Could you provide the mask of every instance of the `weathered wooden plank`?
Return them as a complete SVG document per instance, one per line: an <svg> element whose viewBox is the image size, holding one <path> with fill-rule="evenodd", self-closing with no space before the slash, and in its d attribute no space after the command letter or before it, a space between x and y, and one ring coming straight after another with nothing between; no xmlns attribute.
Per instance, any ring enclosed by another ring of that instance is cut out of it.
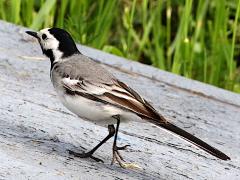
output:
<svg viewBox="0 0 240 180"><path fill-rule="evenodd" d="M134 123L121 125L119 143L124 144L131 144L129 150L123 153L126 160L136 162L142 166L143 170L128 170L122 169L115 165L111 166L111 142L106 143L103 147L96 152L97 156L105 160L104 164L95 162L89 159L81 159L69 157L66 149L77 149L81 151L91 148L107 134L107 129L79 119L65 109L57 99L49 78L49 61L42 56L39 45L24 33L24 28L0 21L0 105L0 179L99 179L194 179L240 179L240 130L240 95L171 74L154 68L130 61L89 48L79 45L80 50L85 54L98 60L119 78L129 84L153 104L156 109L176 124L220 149L231 157L232 161L221 161L150 124L140 124Z"/></svg>

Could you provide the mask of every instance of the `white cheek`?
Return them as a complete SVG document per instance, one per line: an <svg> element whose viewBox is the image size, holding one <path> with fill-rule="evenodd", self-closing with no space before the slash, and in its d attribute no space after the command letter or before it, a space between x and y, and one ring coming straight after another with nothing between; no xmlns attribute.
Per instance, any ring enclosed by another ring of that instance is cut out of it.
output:
<svg viewBox="0 0 240 180"><path fill-rule="evenodd" d="M58 50L59 42L54 39L49 39L47 40L42 42L42 44L43 48L47 50L50 49L54 52L53 53L55 61L57 61L61 58L63 54L62 52Z"/></svg>
<svg viewBox="0 0 240 180"><path fill-rule="evenodd" d="M45 49L49 49L56 50L58 49L59 43L58 41L51 39L46 40L48 41L43 42L43 47L44 45Z"/></svg>

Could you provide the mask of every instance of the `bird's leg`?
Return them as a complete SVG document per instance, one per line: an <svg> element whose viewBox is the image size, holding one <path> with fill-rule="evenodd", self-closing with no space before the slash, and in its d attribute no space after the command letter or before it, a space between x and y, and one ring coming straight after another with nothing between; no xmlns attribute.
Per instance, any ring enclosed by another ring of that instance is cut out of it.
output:
<svg viewBox="0 0 240 180"><path fill-rule="evenodd" d="M100 159L93 156L92 156L95 151L103 144L112 137L113 137L115 133L115 129L114 125L108 125L108 129L109 133L100 143L96 145L93 149L86 153L79 153L69 150L68 151L70 152L68 153L77 157L84 158L88 158L88 157L93 159L98 162L102 162L104 161Z"/></svg>
<svg viewBox="0 0 240 180"><path fill-rule="evenodd" d="M117 146L117 138L120 122L120 117L121 116L117 115L112 117L117 120L116 130L113 144L113 156L112 161L111 165L112 164L116 161L118 162L121 167L126 168L132 168L130 169L134 168L141 169L138 165L131 163L126 163L122 157L119 152L119 150L125 150L129 145L124 146L120 147Z"/></svg>

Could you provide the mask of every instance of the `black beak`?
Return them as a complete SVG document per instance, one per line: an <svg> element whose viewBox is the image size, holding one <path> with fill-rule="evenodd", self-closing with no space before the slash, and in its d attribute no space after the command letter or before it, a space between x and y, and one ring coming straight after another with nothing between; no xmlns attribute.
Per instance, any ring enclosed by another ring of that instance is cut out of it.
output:
<svg viewBox="0 0 240 180"><path fill-rule="evenodd" d="M26 31L26 33L36 38L38 38L37 33L37 32L30 31Z"/></svg>

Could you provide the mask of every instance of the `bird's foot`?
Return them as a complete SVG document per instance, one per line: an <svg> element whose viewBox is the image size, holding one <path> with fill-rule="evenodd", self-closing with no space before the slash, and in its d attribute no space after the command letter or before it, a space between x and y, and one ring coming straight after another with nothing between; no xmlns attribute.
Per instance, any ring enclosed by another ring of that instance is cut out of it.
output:
<svg viewBox="0 0 240 180"><path fill-rule="evenodd" d="M100 162L104 163L104 161L99 158L95 157L91 154L94 154L90 151L86 153L78 153L71 150L68 150L69 154L75 156L75 157L84 158L90 158L98 162Z"/></svg>
<svg viewBox="0 0 240 180"><path fill-rule="evenodd" d="M115 146L114 149L117 150L126 150L128 146L129 147L131 146L128 144L124 146L122 146L118 147L120 146Z"/></svg>
<svg viewBox="0 0 240 180"><path fill-rule="evenodd" d="M132 163L125 162L125 161L119 152L119 150L124 150L129 146L131 145L124 145L126 146L119 147L117 146L113 147L113 156L112 160L111 165L115 163L115 162L119 162L118 163L122 168L129 169L142 169L139 165Z"/></svg>

